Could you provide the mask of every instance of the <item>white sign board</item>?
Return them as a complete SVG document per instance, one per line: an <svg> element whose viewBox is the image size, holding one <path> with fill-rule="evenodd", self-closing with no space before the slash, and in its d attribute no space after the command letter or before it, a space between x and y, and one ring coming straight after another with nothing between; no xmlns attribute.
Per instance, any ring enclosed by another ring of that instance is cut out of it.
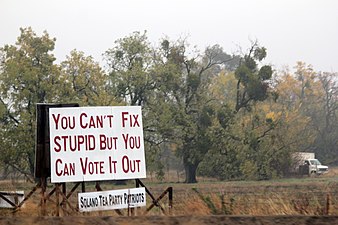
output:
<svg viewBox="0 0 338 225"><path fill-rule="evenodd" d="M81 107L51 108L49 112L50 136L51 172L51 183L66 182L71 182L103 180L146 178L146 173L144 147L142 118L141 107L137 106L119 106L115 107Z"/></svg>
<svg viewBox="0 0 338 225"><path fill-rule="evenodd" d="M8 191L4 192L1 192L4 197L6 198L11 202L18 205L19 204L23 201L24 197L24 191ZM2 198L0 196L0 208L14 208L14 207Z"/></svg>
<svg viewBox="0 0 338 225"><path fill-rule="evenodd" d="M79 211L82 212L94 211L109 210L118 209L139 207L146 206L146 199L145 188L134 188L132 189L125 189L109 191L92 192L78 193L78 199Z"/></svg>

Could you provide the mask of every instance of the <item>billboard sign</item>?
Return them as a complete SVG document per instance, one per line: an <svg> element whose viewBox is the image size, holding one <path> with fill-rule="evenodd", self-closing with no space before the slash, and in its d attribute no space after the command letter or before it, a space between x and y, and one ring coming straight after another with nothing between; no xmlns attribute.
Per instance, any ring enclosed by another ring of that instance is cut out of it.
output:
<svg viewBox="0 0 338 225"><path fill-rule="evenodd" d="M97 180L113 180L145 178L146 172L143 133L142 114L140 106L117 106L113 107L81 107L53 108L49 109L51 169L51 183L68 182L94 181Z"/></svg>
<svg viewBox="0 0 338 225"><path fill-rule="evenodd" d="M78 194L78 199L79 211L82 212L98 211L107 210L111 210L127 208L132 208L146 206L146 199L145 188L138 188L115 190L95 192L86 192Z"/></svg>

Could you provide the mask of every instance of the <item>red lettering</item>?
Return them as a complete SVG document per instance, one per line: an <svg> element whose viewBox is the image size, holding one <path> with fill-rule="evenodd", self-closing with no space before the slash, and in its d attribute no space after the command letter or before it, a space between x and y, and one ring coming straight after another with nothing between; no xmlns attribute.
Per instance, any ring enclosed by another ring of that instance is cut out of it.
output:
<svg viewBox="0 0 338 225"><path fill-rule="evenodd" d="M81 147L81 145L85 143L85 139L83 135L79 135L78 137L78 141L79 151Z"/></svg>
<svg viewBox="0 0 338 225"><path fill-rule="evenodd" d="M81 128L85 129L92 128L103 128L104 126L104 119L107 117L108 117L110 125L111 128L112 126L112 120L111 122L112 116L102 116L103 115L97 116L89 116L85 113L82 113L80 116L80 124Z"/></svg>
<svg viewBox="0 0 338 225"><path fill-rule="evenodd" d="M117 137L109 137L103 134L101 134L100 136L99 134L100 146L100 150L112 150L114 148L116 151L117 147Z"/></svg>
<svg viewBox="0 0 338 225"><path fill-rule="evenodd" d="M62 139L58 136L55 136L54 139L54 143L56 146L55 148L54 146L54 151L59 152L61 151L61 145L57 142Z"/></svg>
<svg viewBox="0 0 338 225"><path fill-rule="evenodd" d="M89 128L93 128L91 127L96 128L95 125L95 121L93 117L91 115L89 122Z"/></svg>
<svg viewBox="0 0 338 225"><path fill-rule="evenodd" d="M110 155L109 158L109 172L112 173L116 173L116 165L117 161L113 161Z"/></svg>
<svg viewBox="0 0 338 225"><path fill-rule="evenodd" d="M81 128L86 129L88 125L89 124L83 124L83 117L85 117L86 119L87 115L86 113L81 113L80 118L80 124Z"/></svg>
<svg viewBox="0 0 338 225"><path fill-rule="evenodd" d="M88 161L88 157L86 157L84 162L82 158L80 158L80 161L82 172L85 176L87 173L91 175L94 174L104 174L103 165L104 162L102 161Z"/></svg>
<svg viewBox="0 0 338 225"><path fill-rule="evenodd" d="M122 112L122 127L125 127L125 121L129 120L128 119L127 117L128 113L129 112Z"/></svg>
<svg viewBox="0 0 338 225"><path fill-rule="evenodd" d="M63 164L62 160L61 159L57 159L55 165L56 175L59 176L68 176L75 175L75 163L73 163Z"/></svg>
<svg viewBox="0 0 338 225"><path fill-rule="evenodd" d="M60 114L58 114L55 118L55 114L52 114L52 117L54 121L56 130L58 130L60 125L62 129L69 129L67 128L74 129L75 127L75 117L64 117L64 116L60 118Z"/></svg>
<svg viewBox="0 0 338 225"><path fill-rule="evenodd" d="M138 121L138 116L140 115L136 114L133 114L131 115L130 116L128 112L122 112L122 126L124 127L126 126L126 122L129 121L129 126L132 127L140 127L140 125Z"/></svg>
<svg viewBox="0 0 338 225"><path fill-rule="evenodd" d="M109 121L109 127L112 128L113 127L113 123L112 118L113 120L113 115L107 115L107 117Z"/></svg>
<svg viewBox="0 0 338 225"><path fill-rule="evenodd" d="M91 150L90 151L95 149L95 136L93 135L74 135L72 136L55 136L54 139L54 145L55 143L54 151L59 152L62 150L65 151L69 150L74 152L75 151L79 151L83 149L88 150L86 151Z"/></svg>
<svg viewBox="0 0 338 225"><path fill-rule="evenodd" d="M60 172L59 169L58 164L60 164L60 162L62 166L62 161L61 159L57 159L56 162L56 174L57 176L61 176L62 174L62 169Z"/></svg>
<svg viewBox="0 0 338 225"><path fill-rule="evenodd" d="M55 127L56 125L56 130L58 130L58 122L60 117L60 113L59 115L58 113L56 118L54 113L53 115L52 113L52 118L54 119Z"/></svg>
<svg viewBox="0 0 338 225"><path fill-rule="evenodd" d="M139 123L138 122L138 116L140 115L137 114L135 115L133 115L134 120L133 118L134 122L133 127L137 127L136 126L140 127Z"/></svg>
<svg viewBox="0 0 338 225"><path fill-rule="evenodd" d="M124 173L128 173L129 171L133 173L136 172L140 172L140 160L129 160L129 159L126 155L122 157L122 169Z"/></svg>
<svg viewBox="0 0 338 225"><path fill-rule="evenodd" d="M122 134L125 149L135 149L133 148L139 149L141 146L141 140L140 136L129 136L129 134Z"/></svg>

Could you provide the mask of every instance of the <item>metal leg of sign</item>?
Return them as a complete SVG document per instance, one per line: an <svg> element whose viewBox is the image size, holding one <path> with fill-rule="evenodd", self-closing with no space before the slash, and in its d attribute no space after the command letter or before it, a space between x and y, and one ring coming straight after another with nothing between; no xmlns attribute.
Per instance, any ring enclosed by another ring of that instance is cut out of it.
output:
<svg viewBox="0 0 338 225"><path fill-rule="evenodd" d="M139 188L140 186L139 180L140 181L139 179L135 179L135 184L136 188ZM140 207L137 207L135 211L135 216L136 214L136 213L140 211Z"/></svg>
<svg viewBox="0 0 338 225"><path fill-rule="evenodd" d="M14 207L13 213L17 212L23 206L26 201L30 199L33 194L39 189L41 189L40 196L40 202L38 206L40 207L40 215L43 216L47 215L47 201L52 202L56 206L56 210L55 215L59 216L61 215L60 206L63 213L69 215L72 213L67 210L67 206L72 212L78 212L77 208L72 206L69 200L71 196L80 185L82 185L81 191L85 192L85 182L76 183L74 187L70 191L67 195L66 188L66 183L59 184L55 184L53 189L47 194L47 178L40 178L40 181L33 188L24 198L19 204L18 202L18 198L14 198L14 203L9 200L7 202ZM6 201L6 199L0 191L0 197ZM55 194L55 199L50 198Z"/></svg>
<svg viewBox="0 0 338 225"><path fill-rule="evenodd" d="M135 216L136 215L136 211L135 208L130 208L130 216Z"/></svg>
<svg viewBox="0 0 338 225"><path fill-rule="evenodd" d="M69 207L69 199L79 186L81 185L81 191L84 192L85 192L85 183L83 182L78 182L80 183L75 183L75 184L72 188L68 194L67 195L66 188L66 183L62 183L62 196L65 196L62 198L62 202L60 204L64 212L70 214L67 210L67 204ZM75 209L72 211L79 211L73 207L71 208Z"/></svg>
<svg viewBox="0 0 338 225"><path fill-rule="evenodd" d="M140 179L136 179L139 186L140 186L144 187L147 193L152 199L154 202L155 198L146 186L142 183Z"/></svg>
<svg viewBox="0 0 338 225"><path fill-rule="evenodd" d="M54 201L50 198L56 191L56 186L46 195L45 196L45 202L48 200L52 202ZM45 190L46 192L46 189Z"/></svg>
<svg viewBox="0 0 338 225"><path fill-rule="evenodd" d="M55 189L56 201L56 216L59 217L60 215L60 209L59 194L60 190L59 187L60 185L59 184L55 184L55 187L56 191Z"/></svg>
<svg viewBox="0 0 338 225"><path fill-rule="evenodd" d="M40 186L40 183L38 183L24 198L21 202L15 209L13 212L14 213L18 211L22 206L35 192Z"/></svg>
<svg viewBox="0 0 338 225"><path fill-rule="evenodd" d="M85 186L85 182L81 182L81 186L82 192L86 192Z"/></svg>
<svg viewBox="0 0 338 225"><path fill-rule="evenodd" d="M41 216L45 216L46 214L46 200L45 196L46 188L46 178L41 178L40 186L41 190L41 198L40 202L41 208Z"/></svg>
<svg viewBox="0 0 338 225"><path fill-rule="evenodd" d="M97 191L103 191L101 187L99 182L97 180L95 187ZM123 216L123 214L121 210L117 209L113 210L120 216ZM128 210L128 217L129 215L129 208Z"/></svg>
<svg viewBox="0 0 338 225"><path fill-rule="evenodd" d="M96 181L96 183L95 187L97 191L102 191L102 189L100 185L100 182Z"/></svg>
<svg viewBox="0 0 338 225"><path fill-rule="evenodd" d="M66 184L67 183L62 183L62 191L63 195L67 195ZM65 199L64 201L64 198L60 204L60 205L65 211L67 209L67 205L65 204L64 203Z"/></svg>
<svg viewBox="0 0 338 225"><path fill-rule="evenodd" d="M169 215L172 215L173 203L173 188L171 187L169 187L168 190L169 205Z"/></svg>
<svg viewBox="0 0 338 225"><path fill-rule="evenodd" d="M100 185L100 182L96 181L96 183L95 187L97 191L102 191L102 189ZM98 212L101 217L102 213L102 212L100 211Z"/></svg>
<svg viewBox="0 0 338 225"><path fill-rule="evenodd" d="M66 196L66 188L64 182L63 184L57 183L53 189L44 197L44 201L42 201L41 201L40 205L42 208L46 206L47 205L43 206L43 202L45 203L47 200L55 204L56 206L56 210L55 214L56 216L60 216L61 214L59 213L61 213L60 209L62 210L63 214L67 214L69 215L72 213L67 210L67 205L72 211L73 212L78 212L78 210L72 206L68 199L69 199L76 189L80 184L81 183L78 183L71 189L70 194L69 192ZM55 201L51 199L51 197L55 192ZM60 201L61 198L61 203Z"/></svg>
<svg viewBox="0 0 338 225"><path fill-rule="evenodd" d="M67 195L65 191L63 191L64 196L65 195L66 195L66 199L69 199L70 197L79 186L81 184L83 185L81 190L83 191L81 192L85 192L84 183L82 182L83 183L76 183L75 185ZM61 204L63 204L62 202Z"/></svg>
<svg viewBox="0 0 338 225"><path fill-rule="evenodd" d="M68 199L70 199L69 198L80 184L81 183L77 183L71 190L71 192L66 195L66 190L64 182L63 184L55 184L55 191L53 193L55 192L56 198L55 205L56 203L56 216L60 216L60 208L64 214L72 215L70 214L72 213L67 210L67 204L69 208L73 212L78 212L78 210L74 207L71 204ZM61 201L60 203L60 199L61 197Z"/></svg>
<svg viewBox="0 0 338 225"><path fill-rule="evenodd" d="M167 190L161 194L161 196L156 199L153 199L153 200L152 204L148 207L145 213L145 214L149 212L154 206L156 206L160 208L163 214L166 214L164 209L159 203L160 200L167 194Z"/></svg>
<svg viewBox="0 0 338 225"><path fill-rule="evenodd" d="M145 188L147 194L151 197L152 201L152 204L149 206L144 214L144 215L148 213L154 206L159 207L161 211L162 211L165 215L166 213L164 209L159 202L166 194L168 194L169 202L169 214L170 216L172 212L173 202L173 189L172 187L168 187L156 200L155 198L148 188L142 183L140 179L136 179L136 187L140 187L141 186Z"/></svg>
<svg viewBox="0 0 338 225"><path fill-rule="evenodd" d="M70 204L66 195L65 196L66 192L65 187L65 183L61 184L55 184L55 188L56 202L56 216L60 217L60 209L62 210L63 214L70 214L67 210L67 204L70 205ZM76 212L77 211L73 209L75 208L69 207L72 209ZM60 200L60 196L61 198L61 203ZM62 187L62 191L61 189Z"/></svg>
<svg viewBox="0 0 338 225"><path fill-rule="evenodd" d="M65 185L67 184L64 184L62 192L60 192L60 194L62 197L62 202L60 204L62 207L64 213L72 214L70 212L69 213L66 206L68 205L69 208L74 212L78 212L78 208L71 205L71 202L70 204L69 199L78 187L81 185L81 192L86 192L85 183L86 182L79 182L74 185L68 194L66 194L66 189ZM99 185L98 186L99 188Z"/></svg>
<svg viewBox="0 0 338 225"><path fill-rule="evenodd" d="M123 214L121 210L117 209L115 209L115 211L119 216L123 216Z"/></svg>
<svg viewBox="0 0 338 225"><path fill-rule="evenodd" d="M61 192L58 194L60 194L63 200L73 212L78 212L78 210L74 207L72 206L68 200L67 196L65 195Z"/></svg>

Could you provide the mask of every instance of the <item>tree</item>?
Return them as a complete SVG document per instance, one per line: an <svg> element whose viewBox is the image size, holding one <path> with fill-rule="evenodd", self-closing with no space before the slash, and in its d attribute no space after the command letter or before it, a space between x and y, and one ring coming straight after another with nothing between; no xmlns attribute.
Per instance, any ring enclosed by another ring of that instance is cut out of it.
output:
<svg viewBox="0 0 338 225"><path fill-rule="evenodd" d="M252 45L248 53L243 58L240 63L239 67L236 69L235 74L237 80L237 96L235 110L238 111L242 108L246 108L250 107L250 102L261 101L265 100L268 96L268 90L269 86L268 82L272 75L272 69L270 65L265 65L258 69L258 62L261 62L266 56L266 49L263 47L259 47L258 43L256 42L252 44Z"/></svg>
<svg viewBox="0 0 338 225"><path fill-rule="evenodd" d="M280 147L277 149L282 149L285 155L289 155L290 164L292 163L290 157L292 152L307 151L313 152L313 143L317 135L315 130L313 128L311 115L307 113L310 108L317 108L322 106L317 105L318 101L316 96L321 96L318 92L320 90L318 82L314 82L315 74L311 67L306 67L304 63L298 62L296 68L296 72L292 73L289 71L283 71L279 74L276 77L274 88L278 94L278 98L273 106L274 108L274 112L278 113L280 120L279 125L275 130L277 139ZM287 170L283 173L286 174Z"/></svg>
<svg viewBox="0 0 338 225"><path fill-rule="evenodd" d="M109 95L108 77L101 68L99 64L93 60L91 56L85 56L83 52L73 50L67 58L66 60L61 63L61 67L62 77L66 80L66 84L62 92L63 98L70 102L74 102L78 103L83 106L95 106L110 105L114 103L114 96Z"/></svg>
<svg viewBox="0 0 338 225"><path fill-rule="evenodd" d="M110 74L110 82L111 90L115 97L120 98L120 100L131 105L142 105L146 101L149 94L154 87L154 84L152 76L153 74L149 73L149 68L151 67L152 57L150 45L147 39L146 33L134 32L132 35L117 40L114 47L105 52L105 57L108 63Z"/></svg>
<svg viewBox="0 0 338 225"><path fill-rule="evenodd" d="M161 69L159 75L162 81L158 86L158 90L156 98L169 105L171 111L169 120L173 130L170 138L172 142L176 143L176 155L182 159L184 165L186 178L184 182L193 183L197 182L196 177L197 168L208 152L211 148L211 141L210 130L213 124L213 120L216 116L215 104L217 104L208 91L213 77L215 77L226 63L232 60L231 56L224 53L222 49L218 44L207 48L202 55L196 53L190 57L187 53L187 45L184 40L173 43L163 39L157 60L158 65Z"/></svg>
<svg viewBox="0 0 338 225"><path fill-rule="evenodd" d="M0 120L1 132L1 136L0 141L2 146L1 151L0 158L4 165L21 173L27 175L32 175L34 171L35 126L36 112L35 104L38 103L52 102L58 100L58 86L63 83L59 76L59 68L54 64L55 58L52 53L55 43L55 38L50 38L46 30L42 36L37 36L35 32L30 28L20 28L21 33L14 45L5 45L1 50L3 57L0 66L0 102L1 116Z"/></svg>
<svg viewBox="0 0 338 225"><path fill-rule="evenodd" d="M254 42L248 52L241 59L239 65L233 73L224 71L214 80L213 87L213 94L218 97L218 101L229 106L233 106L234 111L223 109L222 114L224 118L232 118L225 120L226 123L219 121L220 125L213 127L213 142L212 156L208 154L208 164L204 166L204 173L222 179L244 178L255 179L266 179L272 176L270 172L273 167L271 157L267 157L268 155L273 156L273 152L266 148L262 148L269 145L264 143L272 142L270 135L276 127L277 122L267 123L264 118L268 112L262 110L260 102L266 101L272 92L270 85L270 80L272 76L272 68L266 65L259 67L259 63L266 57L266 49Z"/></svg>
<svg viewBox="0 0 338 225"><path fill-rule="evenodd" d="M155 171L159 177L163 172L162 170L163 166L158 160L158 154L162 140L158 131L161 128L155 129L153 125L153 121L158 121L162 118L165 119L167 111L163 111L158 115L149 109L149 102L154 93L156 85L156 72L153 68L153 50L150 46L145 31L142 35L140 32L135 32L128 36L117 40L114 46L105 52L105 58L108 64L109 69L109 91L115 98L119 105L120 104L135 105L142 106L143 116L144 135L146 152L147 157L146 158L149 172ZM155 119L154 116L160 116ZM158 100L158 104L160 104L160 100Z"/></svg>
<svg viewBox="0 0 338 225"><path fill-rule="evenodd" d="M337 116L338 104L338 85L336 79L338 73L329 73L326 72L318 74L318 83L320 84L320 88L317 93L318 97L316 102L318 106L312 109L309 115L312 119L314 128L318 133L318 134L314 142L314 149L317 154L318 158L322 159L329 163L337 163L338 159L336 152L336 147L338 143L338 124Z"/></svg>
<svg viewBox="0 0 338 225"><path fill-rule="evenodd" d="M336 73L321 73L315 72L311 65L307 65L303 62L298 62L296 66L295 79L295 84L299 87L294 99L299 101L300 107L300 112L305 116L309 118L308 130L311 130L312 140L302 147L309 151L317 153L317 157L321 160L328 163L334 163L337 159L335 151L337 140L338 129L337 125L337 90Z"/></svg>

